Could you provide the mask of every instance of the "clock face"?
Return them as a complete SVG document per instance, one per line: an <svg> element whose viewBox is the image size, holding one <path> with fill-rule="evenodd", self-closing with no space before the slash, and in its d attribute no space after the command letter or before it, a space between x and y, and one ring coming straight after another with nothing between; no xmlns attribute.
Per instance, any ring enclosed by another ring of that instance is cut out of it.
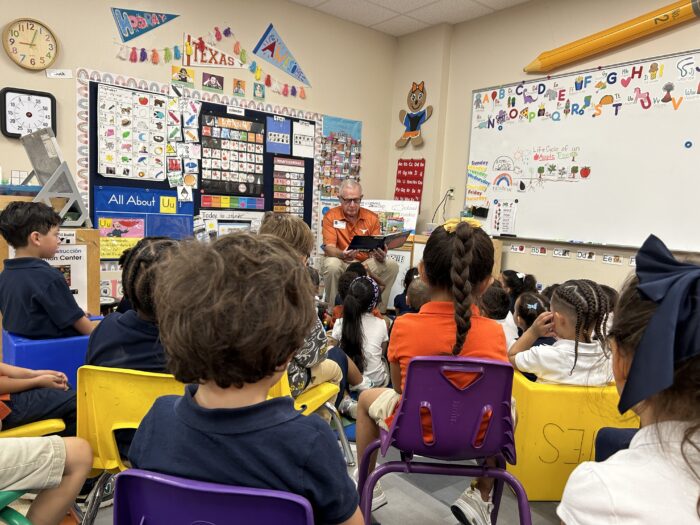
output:
<svg viewBox="0 0 700 525"><path fill-rule="evenodd" d="M5 51L12 60L22 67L32 70L43 70L52 65L56 58L58 47L56 39L50 29L42 23L32 19L19 19L8 24L3 33L3 43Z"/></svg>
<svg viewBox="0 0 700 525"><path fill-rule="evenodd" d="M52 128L56 133L56 106L55 99L51 93L25 90L18 88L5 88L0 91L0 123L2 133L9 137L16 138L44 128Z"/></svg>

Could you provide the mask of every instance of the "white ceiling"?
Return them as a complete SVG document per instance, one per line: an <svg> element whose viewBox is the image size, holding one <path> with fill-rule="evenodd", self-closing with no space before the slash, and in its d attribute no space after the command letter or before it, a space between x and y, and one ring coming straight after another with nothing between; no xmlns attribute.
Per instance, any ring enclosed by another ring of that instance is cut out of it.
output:
<svg viewBox="0 0 700 525"><path fill-rule="evenodd" d="M443 23L455 24L476 18L529 1L530 0L291 0L292 2L306 6L327 14L362 25L393 36L400 36Z"/></svg>

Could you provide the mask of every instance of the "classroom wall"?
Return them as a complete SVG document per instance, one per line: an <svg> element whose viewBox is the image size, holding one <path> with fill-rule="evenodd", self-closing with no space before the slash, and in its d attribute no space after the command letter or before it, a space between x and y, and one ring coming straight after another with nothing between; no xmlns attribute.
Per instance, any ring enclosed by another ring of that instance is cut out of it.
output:
<svg viewBox="0 0 700 525"><path fill-rule="evenodd" d="M432 215L442 195L450 187L456 187L456 198L449 202L447 217L456 216L463 207L469 144L472 90L533 78L521 70L542 51L551 49L658 8L667 3L654 0L619 0L612 2L605 0L534 0L481 18L453 26L449 49L448 83L444 130L435 140L442 142L441 151L442 159L434 159L434 166L440 169L431 177L424 193L419 231L425 224L426 212ZM632 268L604 265L600 259L604 250L595 248L600 257L594 262L558 259L509 253L509 243L504 243L503 267L532 272L544 283L560 282L566 278L589 277L614 286L622 282ZM558 70L556 74L697 48L700 40L700 22L695 21ZM424 31L415 35L410 44L417 48L434 45ZM403 52L402 47L409 38L399 38L399 57ZM433 121L424 126L426 133L433 133ZM613 253L629 256L633 250L618 250ZM613 218L615 210L596 210L596 213L609 213ZM395 162L389 161L389 170L395 170ZM446 57L433 56L433 61L438 62ZM545 246L560 246L549 243L533 243ZM399 94L395 85L394 102ZM574 250L576 246L564 246Z"/></svg>
<svg viewBox="0 0 700 525"><path fill-rule="evenodd" d="M182 43L182 32L205 36L216 25L223 29L229 25L246 50L251 50L271 21L300 64L312 84L305 101L268 92L266 102L363 121L362 173L366 196L384 199L392 92L397 39L373 30L323 14L284 0L199 0L195 2L183 0L124 0L116 3L103 0L34 0L30 2L3 2L0 27L19 17L35 18L50 26L59 40L59 56L52 67L63 69L89 68L163 82L169 82L171 66L124 62L116 57L119 48L113 44L120 41L110 7L119 7L179 14L178 18L129 42L149 50ZM13 64L4 52L0 52L1 85L52 92L57 98L58 140L70 167L75 170L76 144L76 91L74 79L48 79L44 72L30 72ZM0 165L3 170L19 169L29 171L30 166L20 142L0 135ZM224 75L226 92L230 95L233 77L247 80L247 93L252 93L253 76L249 71L218 68L196 68L195 88L201 89L201 72L205 71ZM289 82L295 80L263 60L263 69ZM234 38L222 40L217 47L232 54Z"/></svg>

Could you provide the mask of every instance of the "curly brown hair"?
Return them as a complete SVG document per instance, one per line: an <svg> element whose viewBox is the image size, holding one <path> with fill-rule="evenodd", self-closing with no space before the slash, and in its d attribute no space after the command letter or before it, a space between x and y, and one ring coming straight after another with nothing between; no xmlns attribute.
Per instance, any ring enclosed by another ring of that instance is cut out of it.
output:
<svg viewBox="0 0 700 525"><path fill-rule="evenodd" d="M313 286L304 265L290 252L287 244L275 236L238 233L222 237L210 245L193 242L182 246L178 253L162 265L159 276L167 286L158 287L156 294L157 315L161 337L168 359L168 368L179 381L187 383L215 382L220 388L237 387L257 382L279 370L302 344L314 321Z"/></svg>
<svg viewBox="0 0 700 525"><path fill-rule="evenodd" d="M266 212L262 221L259 233L264 234L270 234L282 239L288 243L298 254L304 257L308 257L311 253L313 249L314 239L313 235L309 227L301 218L294 215L270 212Z"/></svg>

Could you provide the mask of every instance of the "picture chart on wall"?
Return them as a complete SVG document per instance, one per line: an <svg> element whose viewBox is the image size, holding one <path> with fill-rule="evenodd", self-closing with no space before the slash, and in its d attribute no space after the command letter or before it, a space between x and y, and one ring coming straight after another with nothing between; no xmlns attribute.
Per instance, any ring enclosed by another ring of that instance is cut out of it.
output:
<svg viewBox="0 0 700 525"><path fill-rule="evenodd" d="M700 112L700 52L686 52L542 79L482 89L472 93L471 135L468 161L465 206L489 207L487 226L492 234L510 234L528 238L639 246L650 232L659 235L672 249L694 251L700 249L695 223L689 211L697 208L697 168L700 164L700 128L697 123Z"/></svg>

